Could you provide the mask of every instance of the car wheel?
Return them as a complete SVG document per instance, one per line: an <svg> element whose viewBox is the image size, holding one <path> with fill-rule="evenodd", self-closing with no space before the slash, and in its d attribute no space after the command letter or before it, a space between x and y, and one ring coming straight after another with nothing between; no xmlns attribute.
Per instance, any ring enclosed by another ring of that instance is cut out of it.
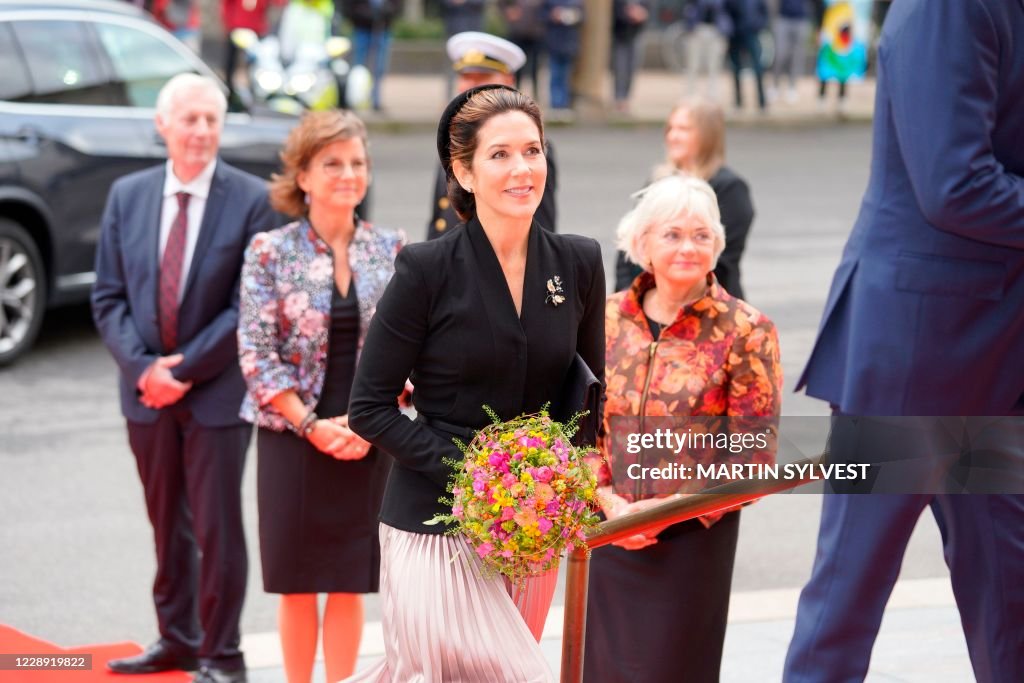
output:
<svg viewBox="0 0 1024 683"><path fill-rule="evenodd" d="M27 231L18 224L0 217L0 366L11 363L28 350L33 344L41 326L46 303L46 278L42 260L35 243Z"/></svg>

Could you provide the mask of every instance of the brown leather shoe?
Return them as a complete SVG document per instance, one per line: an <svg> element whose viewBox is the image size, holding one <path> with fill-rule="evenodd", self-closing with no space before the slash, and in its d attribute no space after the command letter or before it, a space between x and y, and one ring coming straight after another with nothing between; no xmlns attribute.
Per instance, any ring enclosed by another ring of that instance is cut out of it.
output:
<svg viewBox="0 0 1024 683"><path fill-rule="evenodd" d="M195 655L184 654L170 648L161 640L149 646L144 652L134 656L107 661L108 670L121 674L149 674L172 670L195 671L198 667L198 661Z"/></svg>

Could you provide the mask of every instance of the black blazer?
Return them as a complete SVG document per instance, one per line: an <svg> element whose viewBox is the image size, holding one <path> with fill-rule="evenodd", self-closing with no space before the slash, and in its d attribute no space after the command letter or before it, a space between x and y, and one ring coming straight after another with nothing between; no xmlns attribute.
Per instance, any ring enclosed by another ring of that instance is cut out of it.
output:
<svg viewBox="0 0 1024 683"><path fill-rule="evenodd" d="M521 319L516 316L513 301L499 263L477 219L437 240L409 245L398 254L394 276L379 303L370 326L355 377L349 407L350 427L396 459L382 506L381 520L396 528L419 533L443 533L443 527L422 525L436 513L451 512L437 500L445 495L450 469L441 458L463 459L449 432L412 420L399 411L396 400L408 377L415 385L413 404L421 417L475 430L490 422L481 406L490 405L503 420L536 410L557 399L573 358L578 351L602 382L604 373L604 274L599 243L581 236L552 234L534 222L529 237ZM548 300L547 281L559 275L565 301L557 306Z"/></svg>
<svg viewBox="0 0 1024 683"><path fill-rule="evenodd" d="M265 182L218 160L216 165L179 311L179 349L185 360L171 371L178 380L195 382L193 387L181 400L201 425L215 427L245 424L238 415L245 388L239 368L236 336L239 300L239 279L244 252L253 234L273 228L277 218L269 206ZM96 279L91 298L93 315L98 331L119 367L121 405L124 416L132 422L153 423L159 413L140 404L136 384L143 371L164 351L161 347L157 304L159 280L159 225L166 165L162 165L117 179L110 190L104 214L96 260Z"/></svg>

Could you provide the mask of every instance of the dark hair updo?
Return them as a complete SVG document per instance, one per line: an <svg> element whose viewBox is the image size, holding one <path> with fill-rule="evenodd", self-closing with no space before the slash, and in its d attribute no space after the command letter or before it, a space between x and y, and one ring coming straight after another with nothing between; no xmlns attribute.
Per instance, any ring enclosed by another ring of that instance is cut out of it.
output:
<svg viewBox="0 0 1024 683"><path fill-rule="evenodd" d="M530 97L507 86L486 85L463 92L451 102L442 117L438 138L439 155L446 174L448 196L455 211L461 220L469 222L476 214L475 197L461 186L453 174L453 161L459 161L468 169L472 170L472 161L478 146L478 132L494 116L517 111L525 113L536 124L542 145L544 140L544 130L540 109Z"/></svg>

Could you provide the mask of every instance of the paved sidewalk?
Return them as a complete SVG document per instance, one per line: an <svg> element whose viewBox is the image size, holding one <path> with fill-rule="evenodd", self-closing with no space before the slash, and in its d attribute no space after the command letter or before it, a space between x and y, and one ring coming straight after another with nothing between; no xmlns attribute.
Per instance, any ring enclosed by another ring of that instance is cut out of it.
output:
<svg viewBox="0 0 1024 683"><path fill-rule="evenodd" d="M974 680L948 578L908 580L898 582L890 603L873 654L867 683L961 683ZM725 683L756 683L780 681L787 647L793 631L795 610L799 594L797 588L734 593L731 601L721 680ZM276 632L243 637L243 646L250 668L250 683L280 683L284 678ZM559 671L563 607L555 605L550 613L541 645L553 672ZM366 625L357 669L366 668L383 656L383 643L379 621ZM318 683L325 679L321 660L313 678Z"/></svg>
<svg viewBox="0 0 1024 683"><path fill-rule="evenodd" d="M836 84L830 84L824 104L818 98L818 81L807 76L798 83L796 100L790 103L781 99L772 103L763 115L754 106L756 100L752 76L745 79L744 100L747 108L739 112L731 107L733 88L731 76L722 76L718 89L731 124L752 125L812 125L818 123L833 123L838 119L857 121L870 120L873 110L875 84L873 80L849 84L846 106L842 112L837 111ZM382 100L385 108L382 113L364 112L360 114L375 128L401 127L411 125L435 125L447 101L444 78L439 75L415 75L395 74L386 77L383 84ZM586 106L581 106L577 123L644 124L662 125L670 109L686 92L684 76L668 72L651 70L638 72L634 85L630 113L625 115L615 113L610 109L611 89L610 78L606 84L605 114L588 114ZM547 100L542 92L540 102L543 107Z"/></svg>

